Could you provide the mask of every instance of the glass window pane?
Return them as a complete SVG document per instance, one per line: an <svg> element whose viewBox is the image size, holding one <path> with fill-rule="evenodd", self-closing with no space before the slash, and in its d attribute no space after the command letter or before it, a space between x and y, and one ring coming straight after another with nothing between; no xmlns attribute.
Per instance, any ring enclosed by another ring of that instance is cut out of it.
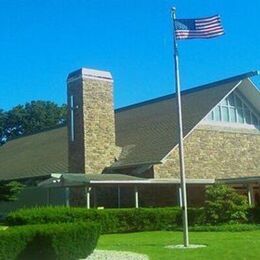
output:
<svg viewBox="0 0 260 260"><path fill-rule="evenodd" d="M217 121L221 121L221 117L220 106L217 106L214 111L214 120Z"/></svg>
<svg viewBox="0 0 260 260"><path fill-rule="evenodd" d="M251 124L251 120L250 111L246 108L244 109L245 117L245 121L247 124Z"/></svg>
<svg viewBox="0 0 260 260"><path fill-rule="evenodd" d="M237 121L236 118L236 112L235 108L231 107L229 110L230 122L234 122L233 123Z"/></svg>
<svg viewBox="0 0 260 260"><path fill-rule="evenodd" d="M241 100L237 95L235 99L236 101L236 106L242 108L242 101Z"/></svg>
<svg viewBox="0 0 260 260"><path fill-rule="evenodd" d="M233 93L228 96L228 100L229 106L235 106L234 94Z"/></svg>
<svg viewBox="0 0 260 260"><path fill-rule="evenodd" d="M229 120L228 108L226 107L222 107L222 119L224 122L228 122Z"/></svg>
<svg viewBox="0 0 260 260"><path fill-rule="evenodd" d="M243 120L244 116L243 118L243 112L242 108L237 108L237 114L238 118L237 119L238 123L244 123L244 118Z"/></svg>
<svg viewBox="0 0 260 260"><path fill-rule="evenodd" d="M207 118L207 120L211 121L214 120L214 115L212 110L208 115Z"/></svg>
<svg viewBox="0 0 260 260"><path fill-rule="evenodd" d="M227 98L223 100L222 99L221 105L227 106L228 104L228 98Z"/></svg>
<svg viewBox="0 0 260 260"><path fill-rule="evenodd" d="M259 124L258 123L257 117L252 113L252 123L255 125Z"/></svg>

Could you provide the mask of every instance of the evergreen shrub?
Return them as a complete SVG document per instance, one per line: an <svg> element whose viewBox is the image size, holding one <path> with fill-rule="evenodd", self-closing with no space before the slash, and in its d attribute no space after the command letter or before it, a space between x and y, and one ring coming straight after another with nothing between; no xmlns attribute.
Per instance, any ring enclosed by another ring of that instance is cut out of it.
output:
<svg viewBox="0 0 260 260"><path fill-rule="evenodd" d="M210 224L235 223L244 223L248 222L248 204L246 196L238 194L234 189L226 185L218 184L206 187L206 195L205 208L204 206L205 212L205 219L206 223Z"/></svg>
<svg viewBox="0 0 260 260"><path fill-rule="evenodd" d="M205 225L195 226L189 227L189 231L200 232L236 232L251 231L260 230L260 225L254 224L222 224L220 225ZM180 228L179 230L181 230Z"/></svg>
<svg viewBox="0 0 260 260"><path fill-rule="evenodd" d="M205 224L205 213L204 208L188 208L188 225L191 226L197 225L201 225ZM179 226L183 225L182 224L182 211L180 211L177 215L176 220L176 224Z"/></svg>
<svg viewBox="0 0 260 260"><path fill-rule="evenodd" d="M82 223L77 223L55 224L33 225L29 225L13 227L0 232L0 260L36 260L74 260L86 257L91 254L96 246L99 235L99 226L91 223Z"/></svg>

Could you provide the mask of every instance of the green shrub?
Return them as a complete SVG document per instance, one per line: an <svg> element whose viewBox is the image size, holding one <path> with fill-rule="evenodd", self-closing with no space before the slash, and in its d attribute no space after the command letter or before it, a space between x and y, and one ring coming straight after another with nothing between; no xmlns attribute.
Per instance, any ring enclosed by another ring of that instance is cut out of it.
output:
<svg viewBox="0 0 260 260"><path fill-rule="evenodd" d="M220 225L202 225L189 227L189 231L200 232L236 232L251 231L260 230L260 225L250 224L224 224ZM180 227L176 229L179 230L183 230Z"/></svg>
<svg viewBox="0 0 260 260"><path fill-rule="evenodd" d="M33 260L37 259L42 260L48 259L49 260L75 260L81 258L85 258L90 254L91 254L95 247L99 236L99 225L88 223L78 223L55 224L35 225L29 225L18 227L12 227L5 231L0 231L0 260L7 260L17 259L22 260Z"/></svg>
<svg viewBox="0 0 260 260"><path fill-rule="evenodd" d="M81 208L51 207L44 207L46 208L23 209L9 214L6 220L6 224L10 226L17 225L38 224L53 223L76 222L80 221L85 222L93 221L100 224L102 233L134 232L137 231L160 230L167 229L172 226L176 226L176 215L180 212L180 208L151 208L143 209L145 208L135 209L110 209L100 210Z"/></svg>
<svg viewBox="0 0 260 260"><path fill-rule="evenodd" d="M188 208L188 225L191 226L205 224L205 213L204 208ZM183 225L182 224L182 211L181 211L177 214L176 219L176 224L179 226Z"/></svg>
<svg viewBox="0 0 260 260"><path fill-rule="evenodd" d="M232 188L228 186L216 184L217 185L208 186L206 190L205 213L205 219L206 223L212 224L231 223L244 223L248 221L247 216L248 205L246 196L240 195Z"/></svg>
<svg viewBox="0 0 260 260"><path fill-rule="evenodd" d="M0 259L3 260L12 260L17 259L17 258L22 251L25 250L26 247L29 242L32 241L34 233L32 230L24 228L8 228L10 229L0 231Z"/></svg>

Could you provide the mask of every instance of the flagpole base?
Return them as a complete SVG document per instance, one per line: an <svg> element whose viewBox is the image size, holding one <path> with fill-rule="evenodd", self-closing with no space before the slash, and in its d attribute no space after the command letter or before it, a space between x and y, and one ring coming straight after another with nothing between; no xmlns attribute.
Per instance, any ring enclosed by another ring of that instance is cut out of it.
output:
<svg viewBox="0 0 260 260"><path fill-rule="evenodd" d="M207 247L207 245L191 244L186 247L185 245L181 244L177 245L171 245L165 246L165 248L170 249L192 249L203 248Z"/></svg>

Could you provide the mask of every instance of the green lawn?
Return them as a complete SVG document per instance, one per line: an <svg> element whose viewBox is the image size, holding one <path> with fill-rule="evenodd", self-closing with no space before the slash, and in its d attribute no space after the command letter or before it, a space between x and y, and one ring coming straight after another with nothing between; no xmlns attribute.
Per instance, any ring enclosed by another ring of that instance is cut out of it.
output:
<svg viewBox="0 0 260 260"><path fill-rule="evenodd" d="M193 249L188 249L184 250L180 249L168 249L164 246L175 244L182 244L182 232L168 232L170 231L146 232L122 234L102 235L99 240L97 249L130 251L145 254L149 256L150 260L167 259L200 259L211 259L209 260L218 259L224 260L229 259L242 259L244 260L259 259L260 253L260 230L256 231L234 232L190 232L190 241L194 244L206 244L207 248Z"/></svg>
<svg viewBox="0 0 260 260"><path fill-rule="evenodd" d="M5 226L0 225L0 230L5 230L9 227Z"/></svg>

